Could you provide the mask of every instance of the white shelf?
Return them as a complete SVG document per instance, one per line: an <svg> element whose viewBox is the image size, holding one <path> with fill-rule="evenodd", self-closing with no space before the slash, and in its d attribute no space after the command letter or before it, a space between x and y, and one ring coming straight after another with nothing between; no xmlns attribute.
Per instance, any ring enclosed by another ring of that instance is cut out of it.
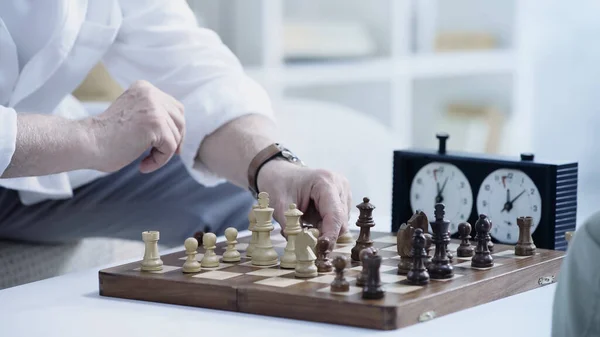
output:
<svg viewBox="0 0 600 337"><path fill-rule="evenodd" d="M514 71L516 65L515 56L512 51L483 51L481 52L455 52L449 53L427 54L417 56L408 60L406 66L400 69L408 67L407 72L414 78L462 76L508 73Z"/></svg>
<svg viewBox="0 0 600 337"><path fill-rule="evenodd" d="M280 85L287 87L318 85L323 85L390 80L399 77L406 77L410 79L433 78L455 76L492 75L512 72L515 68L515 61L514 54L509 51L489 51L487 52L472 52L435 54L393 59L385 58L364 60L330 61L290 64L286 64L278 68L248 67L247 70L250 75L260 81L273 81Z"/></svg>

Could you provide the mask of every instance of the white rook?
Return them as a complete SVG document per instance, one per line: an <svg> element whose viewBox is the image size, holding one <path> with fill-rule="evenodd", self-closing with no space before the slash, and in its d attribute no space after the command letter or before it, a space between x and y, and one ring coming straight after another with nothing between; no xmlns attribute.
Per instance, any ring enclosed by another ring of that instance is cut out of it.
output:
<svg viewBox="0 0 600 337"><path fill-rule="evenodd" d="M142 239L145 244L145 251L143 259L141 266L141 271L158 271L162 270L163 262L160 257L158 247L158 243L160 236L158 231L146 231L142 233Z"/></svg>

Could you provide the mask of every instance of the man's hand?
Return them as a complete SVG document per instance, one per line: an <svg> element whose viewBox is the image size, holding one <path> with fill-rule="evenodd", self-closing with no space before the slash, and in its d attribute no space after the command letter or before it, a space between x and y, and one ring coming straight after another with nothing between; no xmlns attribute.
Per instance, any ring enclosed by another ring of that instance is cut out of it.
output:
<svg viewBox="0 0 600 337"><path fill-rule="evenodd" d="M119 170L139 157L147 150L151 149L150 153L141 163L140 168L141 172L146 173L154 171L166 164L179 149L185 132L184 107L179 101L145 81L138 81L125 91L104 113L83 122L89 129L94 145L93 151L95 160L91 163L93 168L105 172L111 172Z"/></svg>
<svg viewBox="0 0 600 337"><path fill-rule="evenodd" d="M302 222L311 224L320 231L320 236L330 238L334 243L340 235L348 231L349 212L352 206L352 199L350 187L346 178L338 174L326 170L306 168L281 160L275 160L264 165L258 176L258 184L259 190L270 194L270 206L274 208L274 218L285 229L285 219L284 212L288 209L288 205L293 202L297 204L298 209L303 212Z"/></svg>

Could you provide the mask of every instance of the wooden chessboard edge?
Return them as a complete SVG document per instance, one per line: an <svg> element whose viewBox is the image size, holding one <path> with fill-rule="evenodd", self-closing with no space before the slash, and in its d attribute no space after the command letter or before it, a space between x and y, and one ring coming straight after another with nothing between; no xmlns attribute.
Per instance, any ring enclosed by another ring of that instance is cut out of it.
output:
<svg viewBox="0 0 600 337"><path fill-rule="evenodd" d="M254 288L238 289L238 302L239 312L299 320L369 329L384 330L397 330L396 321L398 307L394 305L369 305L367 300L363 303L349 302L338 300L303 296L299 294L286 294L285 301L278 301L274 293ZM375 304L378 300L372 300Z"/></svg>
<svg viewBox="0 0 600 337"><path fill-rule="evenodd" d="M421 322L423 317L429 317L429 313L433 313L433 317L437 318L501 299L545 286L552 283L539 284L544 277L550 277L553 281L557 279L563 258L560 256L525 268L495 276L491 278L487 278L439 293L432 294L428 296L420 296L414 299L406 301L399 305L396 326L402 328ZM416 314L413 316L406 315L407 312Z"/></svg>
<svg viewBox="0 0 600 337"><path fill-rule="evenodd" d="M132 300L180 305L213 309L232 311L237 311L237 289L234 287L221 285L217 283L192 283L160 277L153 278L151 283L145 278L135 275L126 275L100 271L99 274L99 295L101 296Z"/></svg>

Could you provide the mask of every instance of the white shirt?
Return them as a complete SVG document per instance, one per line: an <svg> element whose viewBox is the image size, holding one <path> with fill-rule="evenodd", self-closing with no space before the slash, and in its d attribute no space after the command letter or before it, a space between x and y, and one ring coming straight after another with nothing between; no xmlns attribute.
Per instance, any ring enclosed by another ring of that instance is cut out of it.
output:
<svg viewBox="0 0 600 337"><path fill-rule="evenodd" d="M70 94L84 79L89 72L100 60L122 87L127 87L135 80L144 79L177 98L185 105L186 131L181 157L190 174L201 184L211 187L225 180L193 160L204 137L229 121L245 114L256 113L272 116L271 103L265 91L244 73L239 61L212 31L199 27L195 17L185 0L13 0L0 2L0 173L5 171L15 150L17 129L16 116L20 113L55 114L72 119L84 118L90 115ZM72 197L73 189L105 175L99 171L83 170L39 177L0 179L0 186L18 190L23 204L31 204L48 199L59 199Z"/></svg>

